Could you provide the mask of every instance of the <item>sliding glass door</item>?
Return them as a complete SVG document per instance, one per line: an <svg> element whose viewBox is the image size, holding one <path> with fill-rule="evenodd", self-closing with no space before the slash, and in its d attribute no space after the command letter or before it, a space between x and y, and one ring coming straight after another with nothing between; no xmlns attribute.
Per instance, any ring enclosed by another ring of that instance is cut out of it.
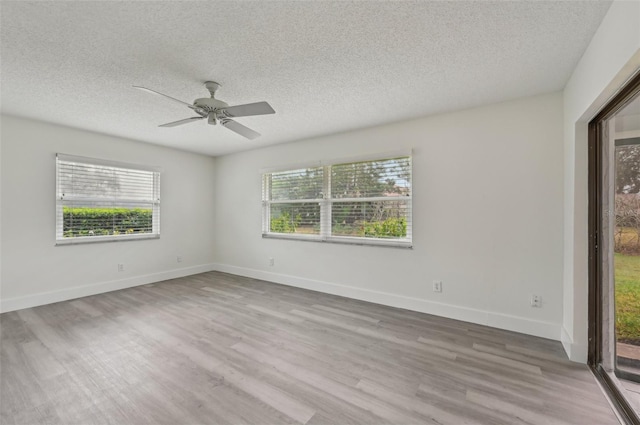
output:
<svg viewBox="0 0 640 425"><path fill-rule="evenodd" d="M613 118L617 136L614 142L615 177L614 204L614 256L613 277L615 313L615 339L616 367L620 376L640 383L640 95L636 99Z"/></svg>
<svg viewBox="0 0 640 425"><path fill-rule="evenodd" d="M637 76L617 95L589 125L589 175L590 293L590 342L589 363L618 409L622 419L631 423L639 423L640 401L640 76Z"/></svg>

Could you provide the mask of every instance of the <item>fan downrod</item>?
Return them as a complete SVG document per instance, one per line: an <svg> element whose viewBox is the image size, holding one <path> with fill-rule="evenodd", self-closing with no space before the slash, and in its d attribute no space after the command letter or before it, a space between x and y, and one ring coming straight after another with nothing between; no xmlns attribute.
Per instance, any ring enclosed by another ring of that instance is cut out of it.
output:
<svg viewBox="0 0 640 425"><path fill-rule="evenodd" d="M215 93L221 86L220 84L214 81L206 81L204 84L206 89L210 92L211 96L211 98L215 98Z"/></svg>

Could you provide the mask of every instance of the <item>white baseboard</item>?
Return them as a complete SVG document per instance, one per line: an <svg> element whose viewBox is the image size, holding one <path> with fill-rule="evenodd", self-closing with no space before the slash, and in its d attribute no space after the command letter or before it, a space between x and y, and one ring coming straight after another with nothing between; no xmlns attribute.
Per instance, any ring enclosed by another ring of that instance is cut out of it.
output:
<svg viewBox="0 0 640 425"><path fill-rule="evenodd" d="M0 300L0 313L23 309L78 298L137 286L191 275L211 271L215 269L213 264L202 265L178 269L123 279L103 282L35 294L26 296L4 299Z"/></svg>
<svg viewBox="0 0 640 425"><path fill-rule="evenodd" d="M586 364L588 359L588 347L582 344L577 344L573 342L573 340L567 330L562 325L561 330L561 342L566 353L569 359L574 362Z"/></svg>
<svg viewBox="0 0 640 425"><path fill-rule="evenodd" d="M351 286L327 282L253 269L221 264L215 264L215 270L228 273L316 291L360 300L454 319L532 335L555 340L560 340L561 332L561 324L534 320L526 318L437 302Z"/></svg>
<svg viewBox="0 0 640 425"><path fill-rule="evenodd" d="M118 280L103 282L31 295L0 300L0 312L6 312L48 304L137 286L196 274L215 270L233 274L355 299L464 321L556 340L561 340L570 360L586 363L586 351L572 343L565 330L558 324L515 316L437 302L351 286L327 282L253 269L221 264L205 264L196 266ZM581 355L585 356L583 361Z"/></svg>

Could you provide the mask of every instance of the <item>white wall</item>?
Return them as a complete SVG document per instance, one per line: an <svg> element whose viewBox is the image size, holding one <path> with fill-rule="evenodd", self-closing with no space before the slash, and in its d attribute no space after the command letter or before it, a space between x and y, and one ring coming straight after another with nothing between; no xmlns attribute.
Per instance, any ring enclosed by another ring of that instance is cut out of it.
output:
<svg viewBox="0 0 640 425"><path fill-rule="evenodd" d="M576 68L564 91L564 185L565 189L564 244L563 327L562 342L570 358L575 361L586 362L588 341L588 302L587 179L588 174L587 159L587 124L633 72L640 67L640 1L614 1L595 35Z"/></svg>
<svg viewBox="0 0 640 425"><path fill-rule="evenodd" d="M1 116L1 228L2 269L0 275L1 309L7 311L210 270L214 259L214 237L215 158L209 157L99 134L18 118ZM60 246L55 246L55 152L157 166L163 169L161 177L161 239ZM126 265L123 272L116 271L118 262ZM177 255L183 256L183 262L177 263Z"/></svg>
<svg viewBox="0 0 640 425"><path fill-rule="evenodd" d="M562 230L563 206L562 96L558 93L523 99L479 108L219 157L216 163L216 253L217 268L224 271L436 314L556 339L560 338L562 311ZM355 246L261 238L261 198L260 169L321 159L346 158L413 147L414 204L413 249ZM529 307L530 294L542 295L543 309ZM432 293L433 279L443 280L443 293ZM275 258L275 267L268 266L268 257Z"/></svg>

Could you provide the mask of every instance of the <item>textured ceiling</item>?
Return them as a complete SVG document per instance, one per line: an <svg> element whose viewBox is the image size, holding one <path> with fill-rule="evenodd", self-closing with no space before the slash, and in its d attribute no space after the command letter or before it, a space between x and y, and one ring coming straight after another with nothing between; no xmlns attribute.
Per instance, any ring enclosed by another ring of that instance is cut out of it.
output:
<svg viewBox="0 0 640 425"><path fill-rule="evenodd" d="M562 89L609 7L609 1L445 2L300 2L296 1L178 2L50 2L1 1L1 100L2 112L212 155L216 155L412 118ZM251 142L226 129L200 121L180 127L160 128L156 125L192 116L188 108L130 87L139 84L188 102L209 95L201 84L208 79L223 84L216 96L232 105L267 100L276 111L276 115L236 119L264 135Z"/></svg>

